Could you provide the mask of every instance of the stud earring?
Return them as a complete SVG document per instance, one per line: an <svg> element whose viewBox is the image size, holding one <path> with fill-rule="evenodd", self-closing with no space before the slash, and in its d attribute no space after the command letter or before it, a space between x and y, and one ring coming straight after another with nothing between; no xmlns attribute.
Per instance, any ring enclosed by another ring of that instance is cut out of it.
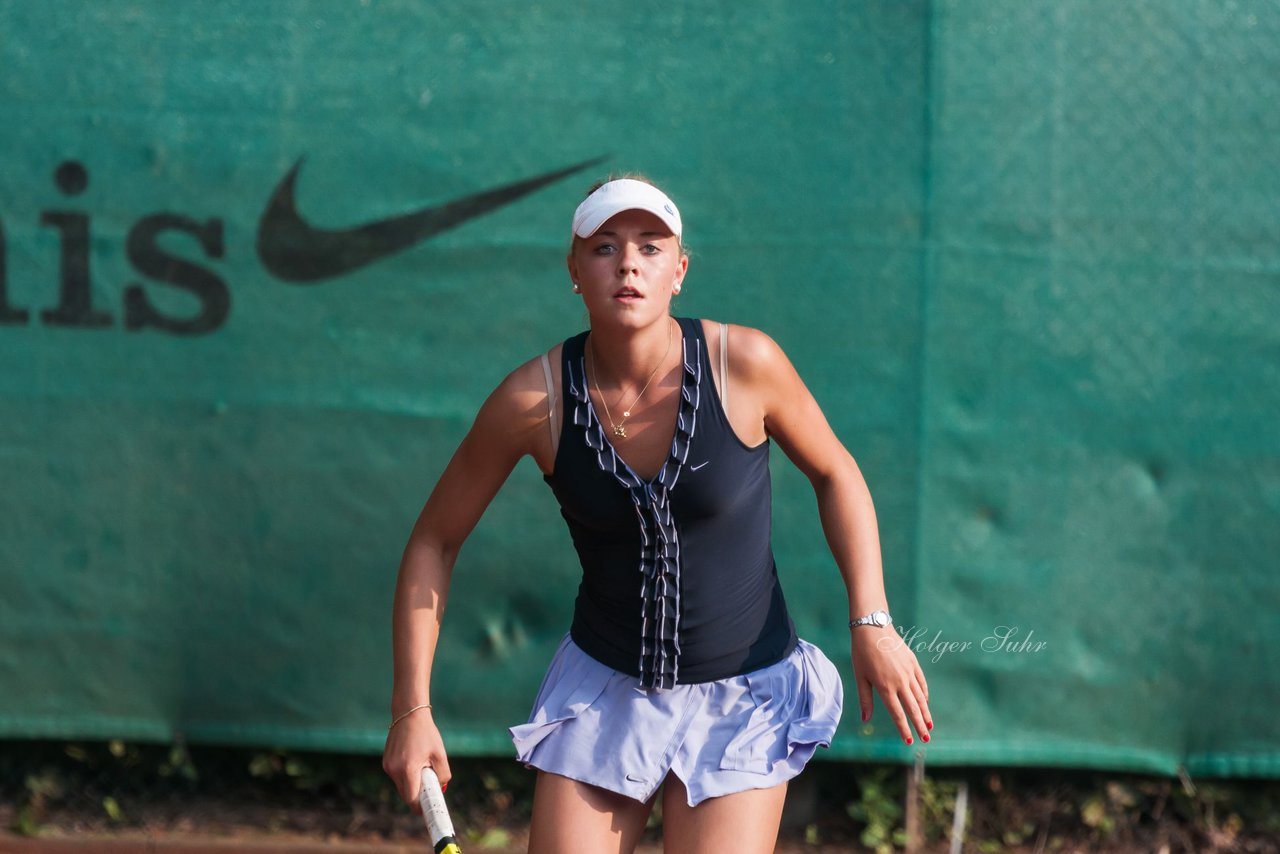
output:
<svg viewBox="0 0 1280 854"><path fill-rule="evenodd" d="M681 286L678 282L673 285L673 294L677 294L681 291Z"/></svg>
<svg viewBox="0 0 1280 854"><path fill-rule="evenodd" d="M581 286L577 282L573 282L573 286L572 289L573 293L581 293Z"/></svg>

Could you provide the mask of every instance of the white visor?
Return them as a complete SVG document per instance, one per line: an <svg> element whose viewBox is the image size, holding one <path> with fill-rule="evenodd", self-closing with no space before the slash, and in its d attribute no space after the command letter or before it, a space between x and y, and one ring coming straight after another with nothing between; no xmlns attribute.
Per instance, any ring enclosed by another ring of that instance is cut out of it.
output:
<svg viewBox="0 0 1280 854"><path fill-rule="evenodd" d="M678 239L683 231L681 217L674 203L659 189L642 181L624 178L605 183L589 195L576 209L573 219L573 233L582 238L590 237L611 217L625 210L643 210L653 214L663 221Z"/></svg>

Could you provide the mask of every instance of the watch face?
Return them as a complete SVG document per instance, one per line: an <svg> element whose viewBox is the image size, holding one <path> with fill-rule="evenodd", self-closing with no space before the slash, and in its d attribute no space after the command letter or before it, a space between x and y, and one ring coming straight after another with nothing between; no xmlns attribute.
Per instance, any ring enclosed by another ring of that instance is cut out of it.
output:
<svg viewBox="0 0 1280 854"><path fill-rule="evenodd" d="M876 610L870 615L873 623L877 626L882 627L888 625L889 621L889 614L882 610Z"/></svg>

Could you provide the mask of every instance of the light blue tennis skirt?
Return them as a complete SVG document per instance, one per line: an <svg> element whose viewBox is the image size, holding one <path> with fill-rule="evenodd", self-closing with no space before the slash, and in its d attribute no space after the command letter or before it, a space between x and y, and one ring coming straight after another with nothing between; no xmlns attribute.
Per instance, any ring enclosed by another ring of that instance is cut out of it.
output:
<svg viewBox="0 0 1280 854"><path fill-rule="evenodd" d="M686 785L690 807L708 798L751 789L770 787L797 776L819 746L828 747L842 715L843 689L838 670L818 648L802 639L783 661L746 674L705 683L679 684L668 690L643 690L638 678L616 671L588 656L566 635L551 661L527 723L509 728L519 762L647 802L670 770Z"/></svg>

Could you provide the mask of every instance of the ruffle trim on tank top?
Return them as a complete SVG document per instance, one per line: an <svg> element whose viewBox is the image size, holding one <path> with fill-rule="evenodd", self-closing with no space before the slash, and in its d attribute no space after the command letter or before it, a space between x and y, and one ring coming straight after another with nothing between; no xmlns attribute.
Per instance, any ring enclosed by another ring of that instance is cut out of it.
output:
<svg viewBox="0 0 1280 854"><path fill-rule="evenodd" d="M631 496L640 523L642 544L639 567L641 578L642 626L640 677L642 687L668 689L674 687L678 675L680 603L680 548L678 532L668 498L678 479L694 436L701 381L701 341L695 336L686 335L681 322L683 372L675 432L667 459L652 482L643 480L622 459L610 443L590 401L586 380L585 356L580 354L576 365L569 361L569 394L573 401L573 424L583 428L587 445L595 451L600 469L613 475Z"/></svg>

